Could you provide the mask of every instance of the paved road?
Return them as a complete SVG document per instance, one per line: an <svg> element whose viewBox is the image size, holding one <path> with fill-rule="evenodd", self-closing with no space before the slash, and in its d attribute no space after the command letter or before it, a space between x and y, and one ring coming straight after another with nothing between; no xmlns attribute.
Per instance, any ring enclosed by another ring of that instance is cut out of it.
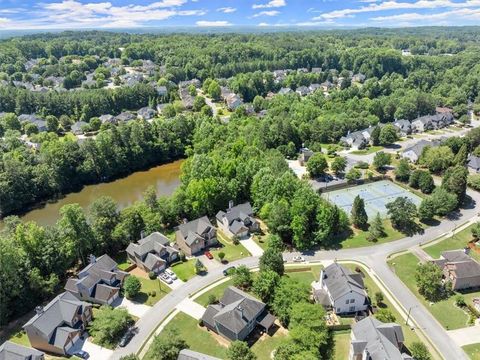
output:
<svg viewBox="0 0 480 360"><path fill-rule="evenodd" d="M473 200L471 207L462 210L456 217L443 221L437 226L426 229L424 233L392 242L374 246L361 248L323 251L309 251L300 253L307 261L336 260L356 260L364 263L373 270L384 285L405 309L411 309L411 317L436 346L442 356L446 359L467 360L467 356L430 313L418 300L412 292L395 276L386 263L388 255L397 252L402 251L434 239L453 231L464 222L477 218L476 204L480 204L480 194L469 190L468 194ZM197 276L178 288L173 290L147 312L137 323L139 332L126 347L117 349L110 359L118 359L122 356L137 352L157 327L181 301L217 280L223 277L222 271L224 266L214 269L204 276ZM242 264L252 268L258 266L259 257L248 257L229 264L228 266L237 266ZM284 253L284 258L290 263L298 252Z"/></svg>

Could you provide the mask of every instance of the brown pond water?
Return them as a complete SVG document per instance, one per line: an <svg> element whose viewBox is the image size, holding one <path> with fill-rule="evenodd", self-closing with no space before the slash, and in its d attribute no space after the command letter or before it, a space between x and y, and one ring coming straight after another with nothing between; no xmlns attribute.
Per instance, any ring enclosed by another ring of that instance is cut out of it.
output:
<svg viewBox="0 0 480 360"><path fill-rule="evenodd" d="M66 204L77 203L86 210L93 201L101 196L110 196L116 201L120 209L128 206L141 199L144 191L150 186L155 186L158 196L166 196L171 195L180 184L180 167L183 161L182 159L174 162L154 167L146 171L142 171L136 172L126 177L107 183L86 186L79 192L69 194L55 202L49 203L42 207L32 210L21 216L22 221L35 221L41 225L53 225L58 219L60 208ZM4 223L0 221L0 229Z"/></svg>

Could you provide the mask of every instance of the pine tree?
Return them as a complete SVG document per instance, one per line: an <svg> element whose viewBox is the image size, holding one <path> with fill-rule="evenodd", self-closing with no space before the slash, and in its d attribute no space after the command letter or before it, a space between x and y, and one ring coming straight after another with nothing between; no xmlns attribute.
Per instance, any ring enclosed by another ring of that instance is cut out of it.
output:
<svg viewBox="0 0 480 360"><path fill-rule="evenodd" d="M385 236L385 231L382 220L379 213L377 213L377 214L370 225L369 230L368 240L371 241L375 241L379 239L380 238Z"/></svg>
<svg viewBox="0 0 480 360"><path fill-rule="evenodd" d="M365 210L365 205L364 200L357 195L354 200L353 205L351 212L351 217L353 225L358 228L365 228L368 223L368 217Z"/></svg>
<svg viewBox="0 0 480 360"><path fill-rule="evenodd" d="M468 150L466 144L463 144L456 155L455 154L454 163L457 165L461 165L463 166L467 164L468 158Z"/></svg>

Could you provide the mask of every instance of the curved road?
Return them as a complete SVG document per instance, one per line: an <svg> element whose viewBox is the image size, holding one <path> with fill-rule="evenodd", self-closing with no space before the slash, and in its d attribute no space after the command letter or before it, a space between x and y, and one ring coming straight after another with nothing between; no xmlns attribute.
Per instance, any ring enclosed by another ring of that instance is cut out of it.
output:
<svg viewBox="0 0 480 360"><path fill-rule="evenodd" d="M339 250L317 251L309 251L300 253L307 261L336 260L353 260L361 262L371 268L387 289L407 311L411 308L411 317L435 346L444 359L468 360L467 356L462 349L455 344L446 331L415 296L391 270L386 262L389 255L432 240L453 231L460 225L477 218L477 212L475 204L480 204L480 194L469 190L468 194L472 199L472 205L460 211L456 217L442 221L439 225L427 228L423 234L419 234L392 242L369 247ZM180 287L172 291L150 309L137 323L138 333L126 347L116 349L110 359L118 359L122 356L133 353L137 353L157 327L182 300L223 277L222 272L225 266L210 271L206 276L197 276L190 280ZM249 257L231 263L227 266L245 265L252 268L258 266L259 257ZM284 258L290 263L299 252L284 253Z"/></svg>

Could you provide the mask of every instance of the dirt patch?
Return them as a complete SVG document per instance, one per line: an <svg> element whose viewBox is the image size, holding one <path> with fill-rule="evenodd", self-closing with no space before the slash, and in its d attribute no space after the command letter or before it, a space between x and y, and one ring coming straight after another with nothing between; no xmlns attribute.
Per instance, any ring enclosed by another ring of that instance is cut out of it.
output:
<svg viewBox="0 0 480 360"><path fill-rule="evenodd" d="M198 327L203 331L205 331L209 333L217 342L217 343L226 348L228 348L230 345L230 341L215 332L210 330L210 331L205 327Z"/></svg>
<svg viewBox="0 0 480 360"><path fill-rule="evenodd" d="M149 279L148 274L143 270L137 267L135 268L129 272L132 275L142 278Z"/></svg>

